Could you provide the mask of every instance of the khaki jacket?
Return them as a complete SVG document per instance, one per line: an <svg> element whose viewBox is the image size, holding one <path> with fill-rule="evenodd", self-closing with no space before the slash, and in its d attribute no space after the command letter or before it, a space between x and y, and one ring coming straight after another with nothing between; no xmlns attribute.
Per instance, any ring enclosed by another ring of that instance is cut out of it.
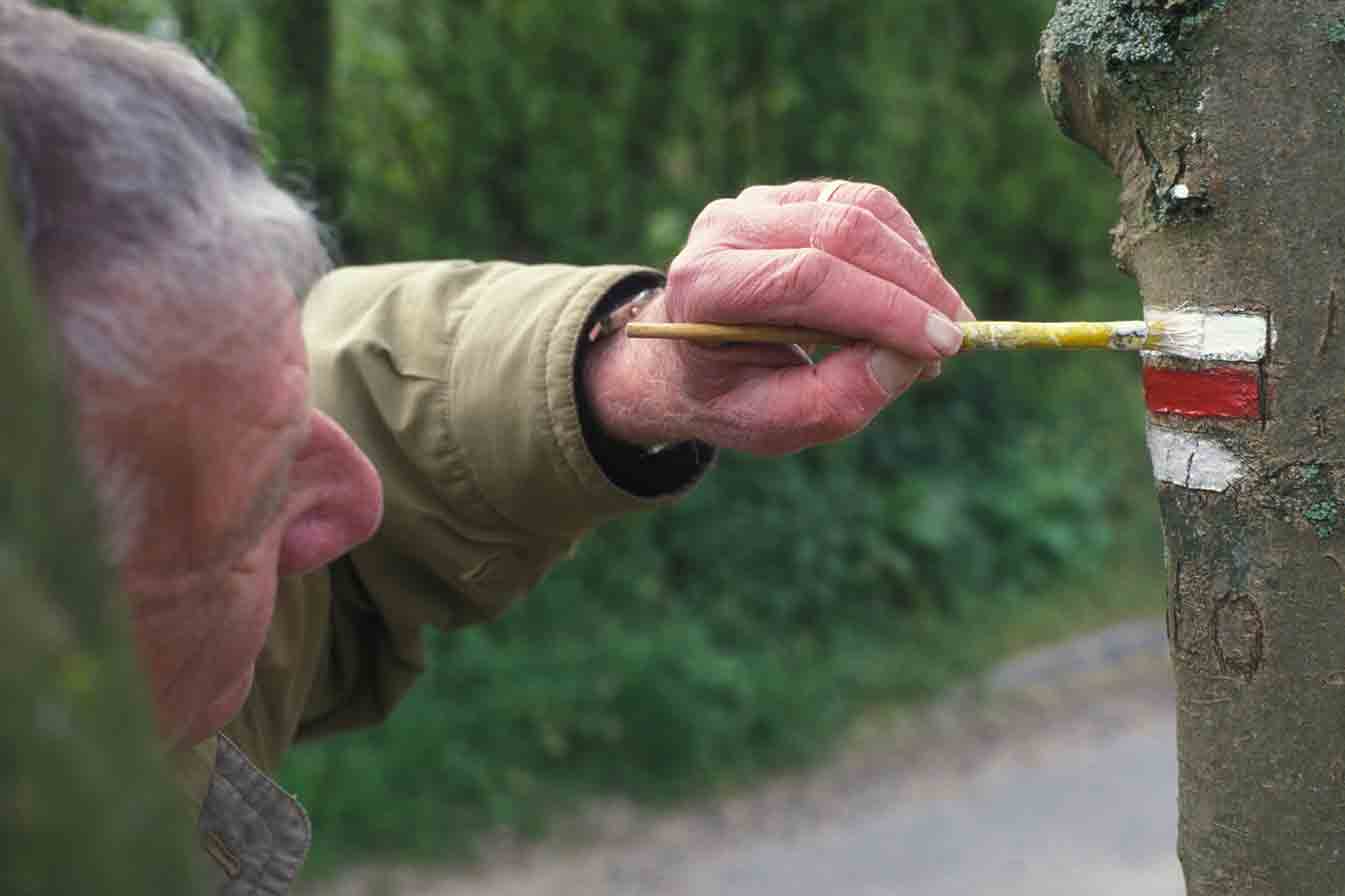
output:
<svg viewBox="0 0 1345 896"><path fill-rule="evenodd" d="M595 525L614 516L674 499L693 484L711 459L703 446L688 446L648 458L649 468L619 486L594 456L602 441L585 428L575 388L576 353L597 306L658 282L658 273L633 267L524 266L510 263L445 262L342 269L321 281L304 304L304 333L310 356L315 403L348 431L381 473L385 502L384 521L374 538L321 571L282 583L266 648L258 661L253 689L239 716L221 734L181 757L181 783L199 813L199 835L221 894L287 893L309 844L309 825L301 807L270 780L288 746L299 740L377 723L386 718L425 667L424 626L448 629L492 618L529 589Z"/></svg>

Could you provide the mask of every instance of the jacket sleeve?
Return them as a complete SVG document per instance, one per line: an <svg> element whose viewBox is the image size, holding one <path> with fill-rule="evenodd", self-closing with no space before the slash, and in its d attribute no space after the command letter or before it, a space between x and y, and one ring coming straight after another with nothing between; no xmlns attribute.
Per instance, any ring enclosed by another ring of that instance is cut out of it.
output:
<svg viewBox="0 0 1345 896"><path fill-rule="evenodd" d="M323 571L330 593L328 625L299 737L373 723L383 719L424 667L423 626L447 629L491 618L528 590L594 526L610 517L676 499L693 485L710 462L712 451L696 444L649 460L652 489L618 485L595 459L576 392L576 357L588 319L601 302L659 281L657 272L627 267L527 266L510 263L443 262L340 270L324 279L308 297L303 314L315 403L345 428L376 465L383 481L384 519L375 537Z"/></svg>

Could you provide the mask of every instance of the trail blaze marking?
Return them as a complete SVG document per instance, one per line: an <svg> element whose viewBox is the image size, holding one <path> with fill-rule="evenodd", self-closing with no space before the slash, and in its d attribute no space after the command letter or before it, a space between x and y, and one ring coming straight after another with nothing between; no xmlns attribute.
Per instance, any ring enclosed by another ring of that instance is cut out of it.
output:
<svg viewBox="0 0 1345 896"><path fill-rule="evenodd" d="M1155 479L1191 489L1222 493L1243 477L1245 471L1243 462L1216 438L1176 430L1150 423L1147 438Z"/></svg>
<svg viewBox="0 0 1345 896"><path fill-rule="evenodd" d="M1175 312L1152 311L1150 316L1163 319L1171 331L1186 334L1165 350L1165 354L1196 360L1239 362L1259 362L1264 360L1273 338L1267 317L1263 314L1211 312L1207 311Z"/></svg>
<svg viewBox="0 0 1345 896"><path fill-rule="evenodd" d="M1147 405L1151 414L1175 423L1172 418L1248 420L1262 419L1264 403L1260 365L1265 359L1276 337L1267 315L1241 312L1193 311L1165 311L1151 308L1146 316L1164 320L1172 333L1171 345L1161 353L1146 353L1143 377ZM1246 475L1246 462L1236 453L1237 441L1227 442L1220 436L1186 431L1157 423L1151 416L1147 438L1156 480L1195 490L1222 493Z"/></svg>
<svg viewBox="0 0 1345 896"><path fill-rule="evenodd" d="M1162 367L1146 367L1143 373L1146 401L1150 411L1157 414L1174 414L1192 417L1213 417L1243 419L1257 419L1261 413L1260 373L1254 368L1222 367L1206 370L1184 370Z"/></svg>

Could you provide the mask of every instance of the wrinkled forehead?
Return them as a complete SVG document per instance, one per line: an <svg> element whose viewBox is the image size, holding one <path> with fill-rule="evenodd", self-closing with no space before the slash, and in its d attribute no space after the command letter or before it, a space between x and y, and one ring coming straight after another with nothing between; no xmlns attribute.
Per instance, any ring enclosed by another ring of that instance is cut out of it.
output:
<svg viewBox="0 0 1345 896"><path fill-rule="evenodd" d="M282 368L307 368L307 353L302 332L300 303L286 284L276 278L255 281L256 286L230 301L205 303L193 307L191 321L185 328L170 307L154 327L154 337L164 339L166 351L162 371L178 370L176 386L190 393L193 401L209 396L209 400L248 403L256 399L258 390L267 391ZM185 337L191 344L178 344Z"/></svg>

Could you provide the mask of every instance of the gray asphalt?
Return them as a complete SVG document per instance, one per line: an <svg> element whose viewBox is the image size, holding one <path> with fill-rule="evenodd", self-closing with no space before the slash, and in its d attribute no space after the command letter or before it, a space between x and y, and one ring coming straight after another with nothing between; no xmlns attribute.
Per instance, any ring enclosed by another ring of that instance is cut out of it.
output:
<svg viewBox="0 0 1345 896"><path fill-rule="evenodd" d="M646 891L634 886L623 892L722 894L920 894L938 896L968 893L1121 896L1179 896L1183 891L1175 854L1175 787L1174 725L1170 718L1147 718L1103 738L1062 732L1055 738L994 752L960 778L933 783L927 795L916 797L902 784L883 788L877 809L839 815L816 828L786 838L770 837L738 844L666 874L667 886Z"/></svg>
<svg viewBox="0 0 1345 896"><path fill-rule="evenodd" d="M642 894L646 896L786 896L822 894L841 896L988 894L999 896L1181 896L1183 882L1175 856L1176 766L1172 686L1164 655L1161 623L1143 623L1118 628L1018 659L963 694L918 713L872 722L830 766L711 806L654 817L620 806L600 807L575 821L587 833L570 844L501 848L486 866L471 872L367 871L351 876L332 892L512 896L551 894Z"/></svg>

